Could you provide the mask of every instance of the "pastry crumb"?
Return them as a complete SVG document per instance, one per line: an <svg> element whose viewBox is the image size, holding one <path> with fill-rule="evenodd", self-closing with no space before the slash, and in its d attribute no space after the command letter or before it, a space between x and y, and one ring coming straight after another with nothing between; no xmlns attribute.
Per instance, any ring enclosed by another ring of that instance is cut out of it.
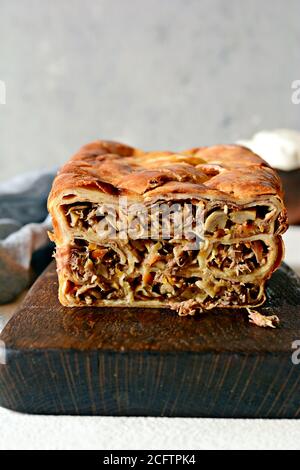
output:
<svg viewBox="0 0 300 470"><path fill-rule="evenodd" d="M247 308L249 322L257 326L265 328L277 328L277 327L280 323L279 317L276 315L265 316L258 312L258 311Z"/></svg>

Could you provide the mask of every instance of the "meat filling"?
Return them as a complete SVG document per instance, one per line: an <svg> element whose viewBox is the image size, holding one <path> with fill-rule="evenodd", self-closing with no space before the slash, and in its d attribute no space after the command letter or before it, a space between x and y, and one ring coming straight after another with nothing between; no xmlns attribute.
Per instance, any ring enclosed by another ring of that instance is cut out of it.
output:
<svg viewBox="0 0 300 470"><path fill-rule="evenodd" d="M140 240L135 240L122 244L112 243L105 245L98 245L76 239L72 246L59 248L56 253L58 269L64 273L66 280L63 293L77 302L84 302L88 305L96 305L98 300L111 300L124 299L129 302L140 300L154 299L160 302L186 302L192 299L200 306L207 308L217 307L220 303L227 305L255 304L260 291L259 284L235 282L217 277L208 270L204 272L198 267L199 251L195 250L190 250L187 242ZM255 251L247 247L250 263L255 263L252 256L257 256L256 263L263 255L263 249L255 242ZM217 259L221 266L227 265L231 250L222 248ZM194 274L190 276L181 276L181 269L192 268ZM250 256L250 252L255 254Z"/></svg>
<svg viewBox="0 0 300 470"><path fill-rule="evenodd" d="M206 238L212 238L217 239L224 238L228 239L241 238L245 238L263 233L271 233L276 230L277 210L271 206L258 205L254 207L239 208L234 206L222 205L218 205L204 211L202 223L199 225L199 215L197 215L197 208L202 207L200 201L184 201L191 203L189 213L184 215L184 223L189 225L193 236L200 235L194 231L201 231L201 235ZM66 204L62 206L67 223L72 229L88 231L89 230L99 235L100 223L104 221L110 226L112 230L120 231L120 209L117 205L113 216L111 207L89 202L80 203ZM161 236L165 229L165 218L162 214L158 217L149 212L146 220L144 220L144 226L139 227L141 237L136 238L143 238L143 232L147 238L152 229L157 231L157 236ZM171 213L169 225L170 234L170 238L174 237L175 230L181 222L177 220L175 209L175 213ZM176 203L182 207L183 202Z"/></svg>
<svg viewBox="0 0 300 470"><path fill-rule="evenodd" d="M247 241L243 243L226 244L218 244L214 246L208 259L207 263L209 267L215 268L224 272L228 272L233 271L237 276L251 273L267 264L269 248L262 240L255 240L253 241Z"/></svg>

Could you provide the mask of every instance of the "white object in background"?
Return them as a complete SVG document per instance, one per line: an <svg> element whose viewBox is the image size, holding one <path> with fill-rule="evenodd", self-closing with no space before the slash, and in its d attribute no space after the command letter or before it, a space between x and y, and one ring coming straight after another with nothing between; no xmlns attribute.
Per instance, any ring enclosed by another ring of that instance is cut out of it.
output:
<svg viewBox="0 0 300 470"><path fill-rule="evenodd" d="M284 260L292 269L296 271L300 277L300 252L299 248L300 242L300 226L290 226L286 233L285 233L283 237L285 245L285 256Z"/></svg>
<svg viewBox="0 0 300 470"><path fill-rule="evenodd" d="M255 134L253 136L250 140L240 140L236 142L248 148L265 160L269 165L277 169L285 171L291 171L300 168L300 132L287 129L276 129L278 130L266 131L262 131Z"/></svg>

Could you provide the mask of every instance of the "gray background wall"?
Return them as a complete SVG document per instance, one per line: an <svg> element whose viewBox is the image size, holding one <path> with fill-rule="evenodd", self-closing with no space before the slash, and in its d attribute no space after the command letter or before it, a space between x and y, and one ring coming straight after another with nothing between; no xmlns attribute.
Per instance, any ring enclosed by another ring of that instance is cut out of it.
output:
<svg viewBox="0 0 300 470"><path fill-rule="evenodd" d="M300 107L291 103L291 82L300 77L300 0L19 0L0 0L0 79L5 81L7 90L7 105L0 105L0 180L25 170L40 167L50 167L62 163L82 144L97 138L118 139L146 149L180 149L192 146L232 141L249 135L262 128L288 127L300 129Z"/></svg>

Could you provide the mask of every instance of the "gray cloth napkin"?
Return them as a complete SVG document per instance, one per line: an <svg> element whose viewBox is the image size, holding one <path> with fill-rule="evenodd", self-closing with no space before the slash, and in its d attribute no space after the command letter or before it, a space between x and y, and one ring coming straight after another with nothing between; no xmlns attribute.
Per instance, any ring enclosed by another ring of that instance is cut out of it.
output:
<svg viewBox="0 0 300 470"><path fill-rule="evenodd" d="M56 171L32 172L16 177L6 183L0 183L0 305L11 301L33 282L35 278L51 260L51 254L53 247L48 238L47 232L51 227L51 222L47 212L47 199Z"/></svg>

